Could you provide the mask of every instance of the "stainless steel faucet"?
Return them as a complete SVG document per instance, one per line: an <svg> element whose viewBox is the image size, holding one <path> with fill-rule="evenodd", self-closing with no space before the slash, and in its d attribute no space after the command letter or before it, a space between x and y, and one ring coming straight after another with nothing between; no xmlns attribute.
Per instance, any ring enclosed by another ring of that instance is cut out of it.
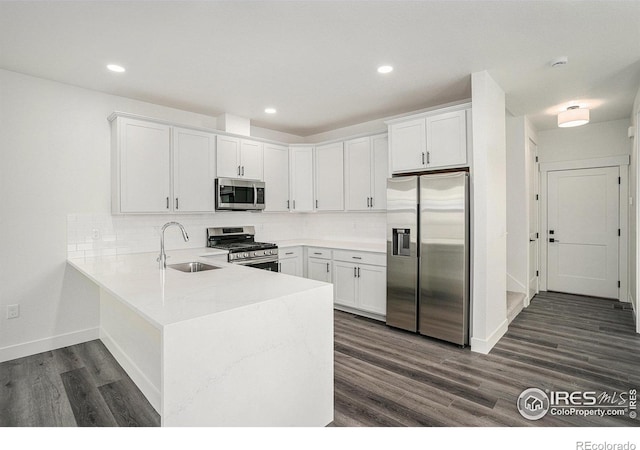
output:
<svg viewBox="0 0 640 450"><path fill-rule="evenodd" d="M180 223L172 221L164 224L161 230L160 254L157 260L159 263L159 269L166 269L166 261L167 257L165 252L164 241L164 233L167 228L173 225L178 226L181 230L184 241L187 242L189 239L188 235L184 227Z"/></svg>

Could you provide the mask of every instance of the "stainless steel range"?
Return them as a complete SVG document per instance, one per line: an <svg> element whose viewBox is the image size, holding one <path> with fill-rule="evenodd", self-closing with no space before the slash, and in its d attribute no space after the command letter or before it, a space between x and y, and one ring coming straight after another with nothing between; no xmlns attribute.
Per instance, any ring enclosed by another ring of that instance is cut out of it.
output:
<svg viewBox="0 0 640 450"><path fill-rule="evenodd" d="M207 228L207 247L214 248L224 249L229 251L228 262L278 272L278 248L276 244L270 243L255 242L255 229L252 225L242 227L219 227Z"/></svg>

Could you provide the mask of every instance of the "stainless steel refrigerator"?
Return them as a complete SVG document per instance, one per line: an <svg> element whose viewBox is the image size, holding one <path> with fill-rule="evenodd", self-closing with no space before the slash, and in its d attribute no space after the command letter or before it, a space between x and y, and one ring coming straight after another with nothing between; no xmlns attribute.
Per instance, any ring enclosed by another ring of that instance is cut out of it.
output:
<svg viewBox="0 0 640 450"><path fill-rule="evenodd" d="M411 331L464 346L468 344L469 338L469 184L467 172L452 172L428 175L394 177L387 181L387 310L386 323L391 326Z"/></svg>

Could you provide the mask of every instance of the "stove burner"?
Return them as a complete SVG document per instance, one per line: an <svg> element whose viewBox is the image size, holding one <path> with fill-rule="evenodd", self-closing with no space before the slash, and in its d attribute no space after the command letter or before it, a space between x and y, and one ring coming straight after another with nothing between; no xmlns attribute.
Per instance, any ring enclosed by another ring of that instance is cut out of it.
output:
<svg viewBox="0 0 640 450"><path fill-rule="evenodd" d="M254 227L231 227L227 228L207 228L207 246L211 248L217 248L229 251L228 261L235 263L248 265L269 262L277 262L278 249L276 244L271 243L255 242L254 238L255 234Z"/></svg>

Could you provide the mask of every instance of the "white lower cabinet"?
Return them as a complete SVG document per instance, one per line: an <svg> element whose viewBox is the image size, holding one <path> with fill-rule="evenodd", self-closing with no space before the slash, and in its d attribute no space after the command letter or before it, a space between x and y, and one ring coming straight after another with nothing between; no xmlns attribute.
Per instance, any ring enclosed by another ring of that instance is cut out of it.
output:
<svg viewBox="0 0 640 450"><path fill-rule="evenodd" d="M309 257L307 260L307 278L330 283L332 282L331 272L332 264L333 264L331 260L323 259L319 258Z"/></svg>
<svg viewBox="0 0 640 450"><path fill-rule="evenodd" d="M341 306L371 314L379 318L386 315L386 267L383 262L385 258L385 254L374 254L366 252L334 251L334 260L333 282L334 286L334 303L339 307Z"/></svg>
<svg viewBox="0 0 640 450"><path fill-rule="evenodd" d="M291 248L283 248L279 249L279 272L290 275L301 277L303 276L303 272L302 247L293 247Z"/></svg>

